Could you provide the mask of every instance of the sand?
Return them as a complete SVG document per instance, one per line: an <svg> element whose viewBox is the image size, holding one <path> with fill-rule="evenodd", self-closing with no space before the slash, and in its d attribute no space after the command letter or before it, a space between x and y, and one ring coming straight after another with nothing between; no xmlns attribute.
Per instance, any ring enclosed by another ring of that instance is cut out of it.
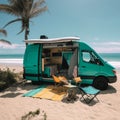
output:
<svg viewBox="0 0 120 120"><path fill-rule="evenodd" d="M120 74L118 73L117 72L118 79L116 83L109 85L108 89L104 91L100 91L102 92L97 96L99 100L99 102L95 101L91 102L89 105L84 103L79 100L73 103L67 103L42 99L27 97L22 97L23 94L38 86L33 85L29 82L28 82L24 85L20 84L16 85L14 85L11 87L2 92L0 92L0 120L21 120L21 117L27 114L31 111L35 111L40 108L41 114L33 118L33 120L42 120L43 118L43 116L41 116L43 110L45 112L47 116L47 120L120 120ZM16 71L16 72L21 71L22 71L22 66L18 66L14 65L16 66L7 66L11 69L15 69L13 68L15 67ZM4 66L0 65L0 69L1 68ZM81 96L80 94L79 97Z"/></svg>

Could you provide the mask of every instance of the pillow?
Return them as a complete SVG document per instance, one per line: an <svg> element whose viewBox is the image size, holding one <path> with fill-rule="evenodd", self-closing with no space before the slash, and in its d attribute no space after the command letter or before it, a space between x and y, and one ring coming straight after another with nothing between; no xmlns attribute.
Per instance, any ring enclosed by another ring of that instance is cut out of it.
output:
<svg viewBox="0 0 120 120"><path fill-rule="evenodd" d="M80 77L75 77L74 80L76 83L81 82L82 81Z"/></svg>
<svg viewBox="0 0 120 120"><path fill-rule="evenodd" d="M52 76L54 81L58 83L60 82L60 80L57 76L53 75Z"/></svg>

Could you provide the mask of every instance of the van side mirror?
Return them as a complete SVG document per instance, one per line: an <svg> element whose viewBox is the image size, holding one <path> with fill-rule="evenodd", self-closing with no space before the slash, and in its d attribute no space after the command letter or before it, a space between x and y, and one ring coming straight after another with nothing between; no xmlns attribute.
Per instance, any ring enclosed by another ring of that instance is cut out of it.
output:
<svg viewBox="0 0 120 120"><path fill-rule="evenodd" d="M103 64L100 59L95 59L96 64L100 65L104 65Z"/></svg>

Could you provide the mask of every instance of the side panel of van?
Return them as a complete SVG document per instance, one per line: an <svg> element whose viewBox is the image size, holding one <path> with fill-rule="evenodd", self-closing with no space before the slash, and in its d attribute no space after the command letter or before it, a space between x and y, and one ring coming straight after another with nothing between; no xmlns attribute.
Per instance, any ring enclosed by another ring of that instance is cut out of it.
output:
<svg viewBox="0 0 120 120"><path fill-rule="evenodd" d="M24 60L23 65L24 63L24 78L28 80L37 81L40 79L41 73L41 53L43 52L40 52L42 48L41 45L42 44L30 44L32 45L28 45L26 51L25 50Z"/></svg>
<svg viewBox="0 0 120 120"><path fill-rule="evenodd" d="M103 60L93 49L84 43L81 42L80 45L80 53L79 51L80 57L79 74L79 75L82 79L84 81L82 81L83 83L92 84L97 88L101 89L102 90L106 89L108 85L108 83L111 83L116 82L116 76L114 72L114 67L113 67Z"/></svg>

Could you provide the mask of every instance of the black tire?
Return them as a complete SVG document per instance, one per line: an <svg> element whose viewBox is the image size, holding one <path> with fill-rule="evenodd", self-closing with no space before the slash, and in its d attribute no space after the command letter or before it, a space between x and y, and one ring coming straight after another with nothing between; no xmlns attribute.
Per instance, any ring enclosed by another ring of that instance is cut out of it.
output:
<svg viewBox="0 0 120 120"><path fill-rule="evenodd" d="M98 77L94 79L93 84L94 87L101 90L106 90L108 86L108 83L106 78L104 77Z"/></svg>

